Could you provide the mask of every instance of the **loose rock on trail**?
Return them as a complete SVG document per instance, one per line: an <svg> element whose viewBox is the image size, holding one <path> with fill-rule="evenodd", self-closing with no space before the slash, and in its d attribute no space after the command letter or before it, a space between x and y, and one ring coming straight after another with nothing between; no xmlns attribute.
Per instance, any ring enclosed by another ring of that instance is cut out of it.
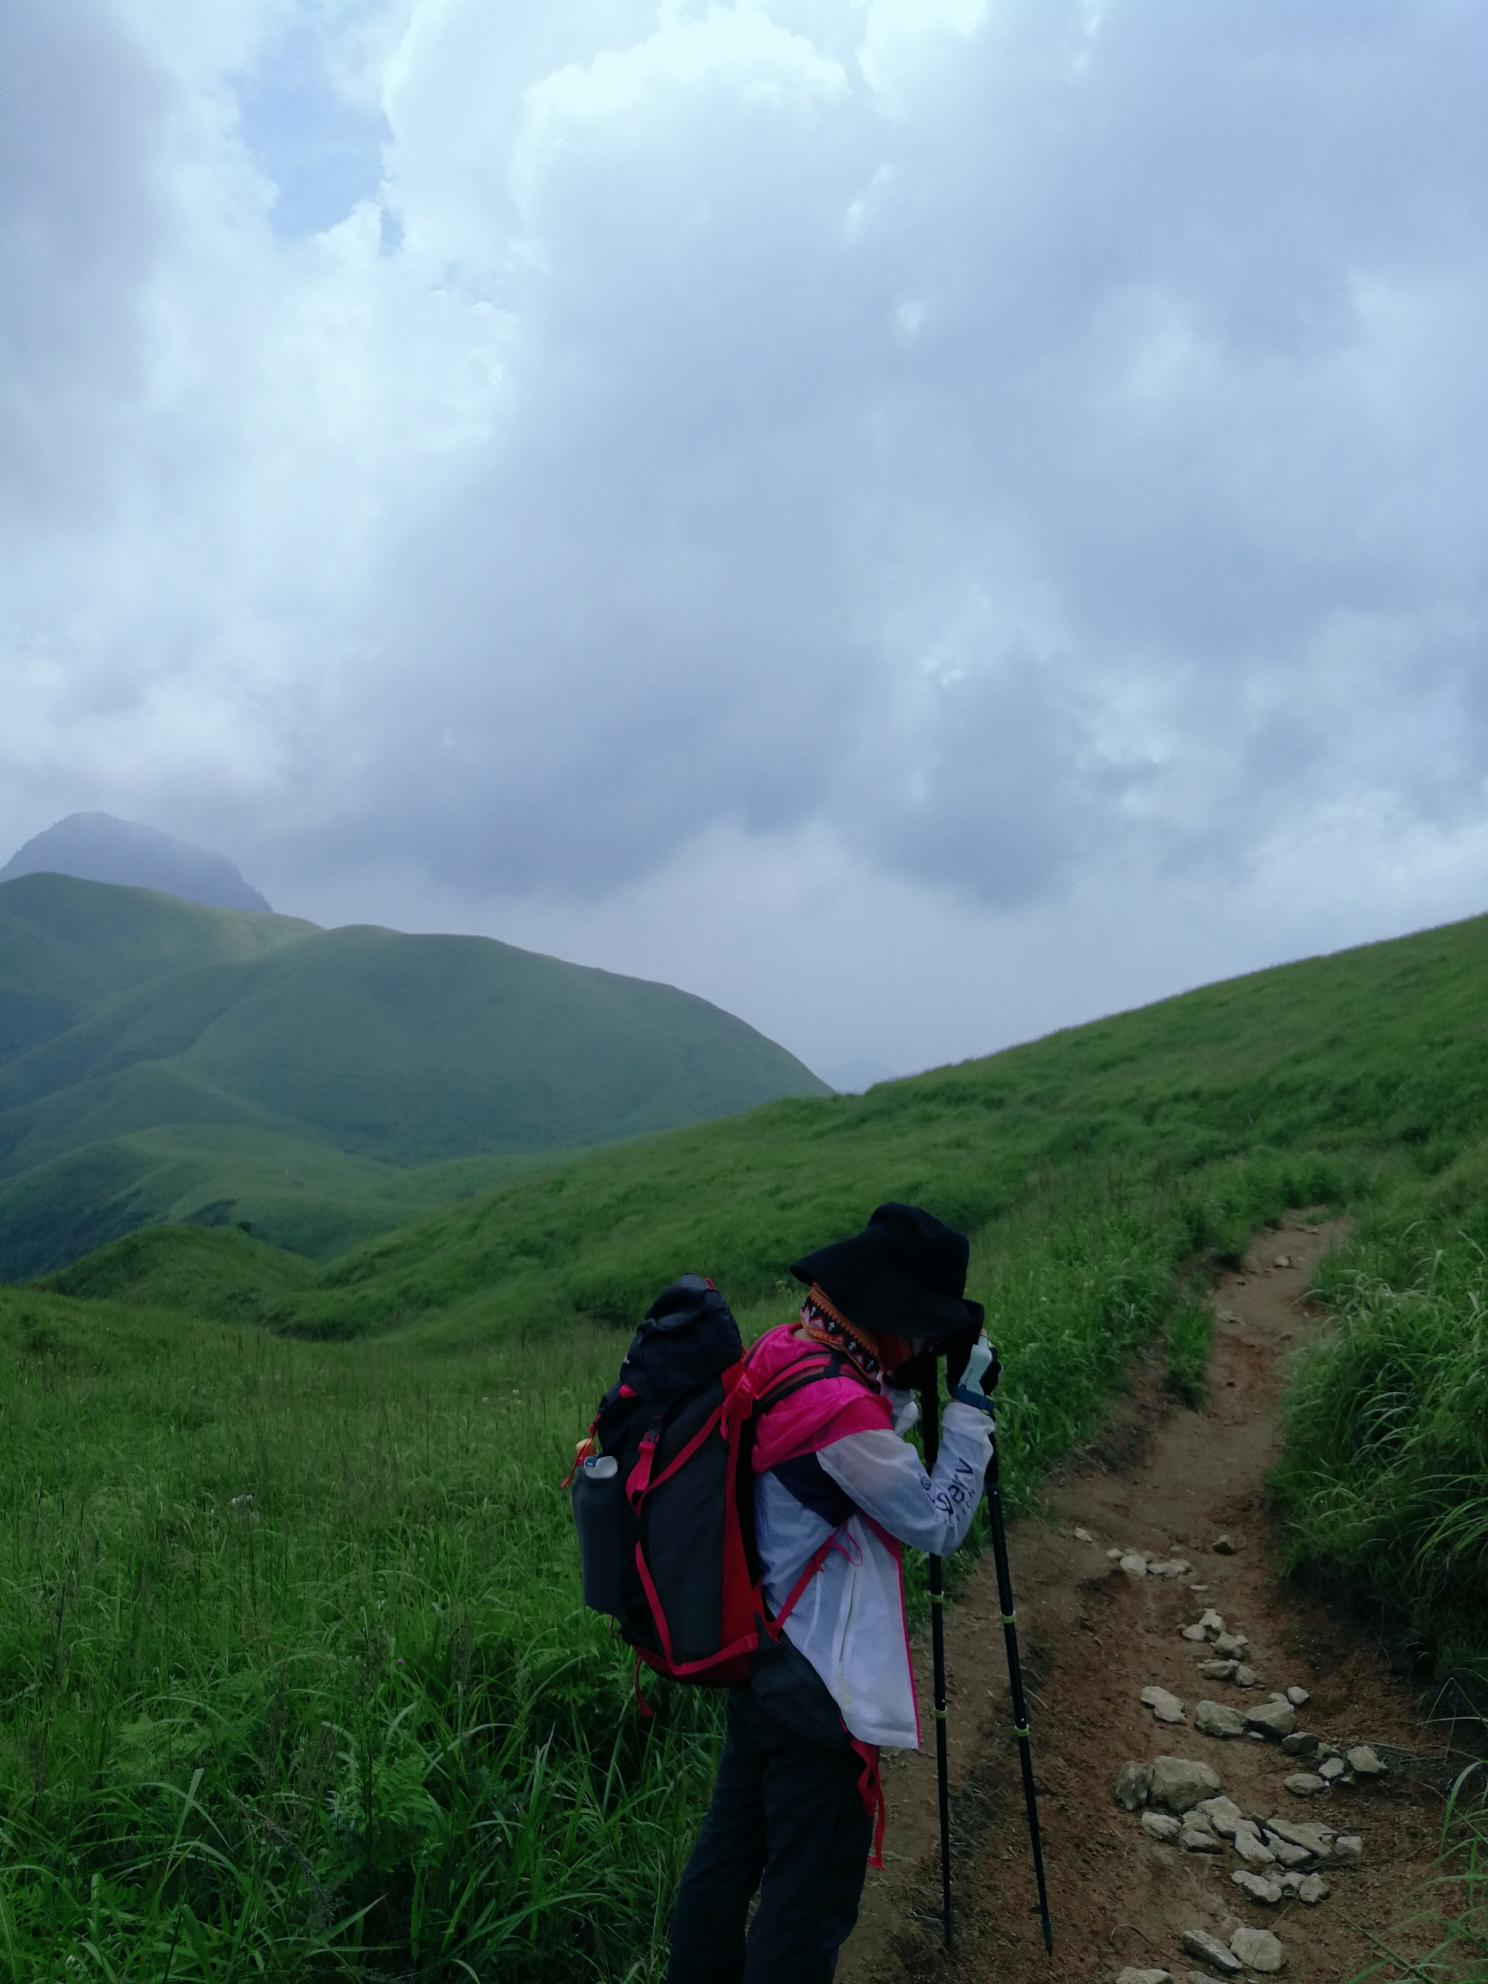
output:
<svg viewBox="0 0 1488 1984"><path fill-rule="evenodd" d="M1209 1406L1190 1412L1165 1397L1159 1363L1143 1369L1099 1437L1045 1487L1054 1521L1020 1520L1009 1534L1055 1941L1052 1960L1042 1950L990 1554L946 1617L957 1939L949 1955L941 1948L936 1794L927 1647L915 1648L927 1746L920 1754L884 1753L888 1818L883 1873L870 1872L859 1924L838 1966L842 1984L909 1984L932 1977L1002 1984L1151 1977L1248 1979L1281 1972L1289 1984L1337 1984L1380 1957L1372 1935L1413 1956L1431 1937L1403 1925L1434 1871L1443 1790L1461 1761L1445 1756L1447 1731L1424 1720L1410 1679L1396 1676L1365 1631L1276 1577L1264 1479L1277 1454L1276 1416L1290 1352L1319 1326L1304 1298L1331 1229L1297 1225L1259 1239L1242 1273L1218 1282Z"/></svg>

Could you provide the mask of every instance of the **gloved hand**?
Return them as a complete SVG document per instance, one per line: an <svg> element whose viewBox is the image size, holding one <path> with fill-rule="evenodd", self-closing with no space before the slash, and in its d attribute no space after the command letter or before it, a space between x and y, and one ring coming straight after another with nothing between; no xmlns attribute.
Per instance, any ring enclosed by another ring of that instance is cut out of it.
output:
<svg viewBox="0 0 1488 1984"><path fill-rule="evenodd" d="M976 1338L966 1356L966 1363L958 1380L950 1388L950 1396L962 1405L973 1405L982 1413L992 1413L992 1396L1003 1372L996 1351L986 1340L986 1332Z"/></svg>
<svg viewBox="0 0 1488 1984"><path fill-rule="evenodd" d="M984 1395L990 1395L995 1390L1000 1377L1001 1367L994 1347L983 1331L972 1346L960 1383L967 1388L979 1386Z"/></svg>

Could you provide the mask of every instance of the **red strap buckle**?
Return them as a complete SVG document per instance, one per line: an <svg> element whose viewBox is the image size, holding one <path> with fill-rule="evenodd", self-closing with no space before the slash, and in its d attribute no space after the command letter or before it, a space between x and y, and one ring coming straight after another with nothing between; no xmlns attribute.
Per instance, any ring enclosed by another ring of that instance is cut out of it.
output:
<svg viewBox="0 0 1488 1984"><path fill-rule="evenodd" d="M652 1468L659 1437L658 1431L653 1427L642 1439L636 1464L626 1483L626 1495L633 1512L639 1512L639 1506L649 1487Z"/></svg>

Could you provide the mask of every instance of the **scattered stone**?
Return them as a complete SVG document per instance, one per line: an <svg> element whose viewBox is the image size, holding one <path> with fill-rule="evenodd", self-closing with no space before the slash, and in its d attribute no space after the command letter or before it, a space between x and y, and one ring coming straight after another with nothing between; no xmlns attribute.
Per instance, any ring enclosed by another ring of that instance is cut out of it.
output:
<svg viewBox="0 0 1488 1984"><path fill-rule="evenodd" d="M1200 1618L1192 1624L1181 1629L1182 1636L1195 1643L1212 1641L1225 1630L1225 1623L1221 1615L1212 1608L1206 1608Z"/></svg>
<svg viewBox="0 0 1488 1984"><path fill-rule="evenodd" d="M1195 1814L1201 1815L1214 1832L1228 1838L1233 1838L1237 1825L1247 1823L1239 1807L1230 1799L1222 1794L1202 1801L1194 1809Z"/></svg>
<svg viewBox="0 0 1488 1984"><path fill-rule="evenodd" d="M1275 1867L1276 1857L1260 1833L1260 1825L1253 1819L1241 1819L1234 1831L1234 1850L1248 1867Z"/></svg>
<svg viewBox="0 0 1488 1984"><path fill-rule="evenodd" d="M1107 1550L1107 1556L1110 1561L1115 1562L1119 1562L1124 1553L1118 1548L1112 1547Z"/></svg>
<svg viewBox="0 0 1488 1984"><path fill-rule="evenodd" d="M1212 1546L1215 1553L1223 1555L1231 1555L1236 1554L1240 1546L1237 1542L1233 1541L1228 1534L1222 1534Z"/></svg>
<svg viewBox="0 0 1488 1984"><path fill-rule="evenodd" d="M1282 1900L1283 1889L1276 1880L1241 1869L1231 1872L1231 1882L1256 1901L1272 1906Z"/></svg>
<svg viewBox="0 0 1488 1984"><path fill-rule="evenodd" d="M1289 1269L1292 1264L1291 1256L1284 1254L1274 1257L1274 1266L1279 1269Z"/></svg>
<svg viewBox="0 0 1488 1984"><path fill-rule="evenodd" d="M1122 1572L1131 1577L1145 1577L1148 1571L1147 1560L1141 1554L1130 1552L1119 1558L1119 1567Z"/></svg>
<svg viewBox="0 0 1488 1984"><path fill-rule="evenodd" d="M1159 1722L1167 1724L1183 1724L1186 1719L1183 1703L1176 1696L1160 1686L1151 1685L1142 1689L1140 1699L1143 1705L1150 1708Z"/></svg>
<svg viewBox="0 0 1488 1984"><path fill-rule="evenodd" d="M1277 1938L1268 1931L1242 1925L1232 1935L1229 1947L1244 1967L1260 1973L1274 1973L1283 1970L1287 1961L1286 1953Z"/></svg>
<svg viewBox="0 0 1488 1984"><path fill-rule="evenodd" d="M1225 1657L1237 1657L1244 1652L1249 1643L1247 1636L1221 1631L1212 1636L1212 1641L1216 1654Z"/></svg>
<svg viewBox="0 0 1488 1984"><path fill-rule="evenodd" d="M1294 1709L1284 1698L1259 1704L1246 1712L1245 1720L1249 1727L1258 1730L1264 1735L1279 1740L1294 1732L1296 1725L1296 1714Z"/></svg>
<svg viewBox="0 0 1488 1984"><path fill-rule="evenodd" d="M1178 1837L1181 1829L1181 1822L1171 1815L1150 1810L1142 1810L1140 1821L1142 1828L1151 1838L1164 1843L1170 1843Z"/></svg>
<svg viewBox="0 0 1488 1984"><path fill-rule="evenodd" d="M1266 1843L1278 1861L1286 1868L1293 1869L1304 1867L1316 1856L1308 1849L1282 1838L1268 1825L1265 1835Z"/></svg>
<svg viewBox="0 0 1488 1984"><path fill-rule="evenodd" d="M1361 1836L1353 1835L1340 1835L1332 1841L1332 1860L1338 1867L1355 1868L1359 1866L1362 1856L1363 1841Z"/></svg>
<svg viewBox="0 0 1488 1984"><path fill-rule="evenodd" d="M1211 1700L1201 1700L1196 1706L1195 1727L1198 1732L1217 1739L1237 1737L1245 1733L1246 1719L1239 1711Z"/></svg>
<svg viewBox="0 0 1488 1984"><path fill-rule="evenodd" d="M1148 1567L1150 1575L1174 1578L1186 1576L1192 1567L1179 1557L1163 1560L1152 1560Z"/></svg>
<svg viewBox="0 0 1488 1984"><path fill-rule="evenodd" d="M1294 1707L1299 1708L1306 1706L1310 1700L1310 1692L1299 1685L1292 1684L1286 1688L1286 1698Z"/></svg>
<svg viewBox="0 0 1488 1984"><path fill-rule="evenodd" d="M1081 1526L1076 1526L1073 1532L1075 1539L1088 1543L1095 1541L1091 1533Z"/></svg>
<svg viewBox="0 0 1488 1984"><path fill-rule="evenodd" d="M1376 1778L1387 1773L1387 1767L1370 1745L1359 1745L1346 1750L1347 1763L1357 1776L1363 1778Z"/></svg>
<svg viewBox="0 0 1488 1984"><path fill-rule="evenodd" d="M1223 1790L1221 1779L1210 1766L1201 1762L1168 1756L1159 1756L1149 1768L1148 1797L1152 1804L1179 1815L1187 1813L1202 1800ZM1138 1770L1140 1766L1128 1765L1123 1770Z"/></svg>
<svg viewBox="0 0 1488 1984"><path fill-rule="evenodd" d="M1233 1976L1243 1968L1239 1960L1222 1941L1203 1929L1190 1929L1183 1932L1181 1940L1185 1953L1207 1963L1223 1977Z"/></svg>
<svg viewBox="0 0 1488 1984"><path fill-rule="evenodd" d="M1164 1969L1141 1969L1129 1967L1118 1973L1116 1984L1173 1984L1171 1973Z"/></svg>
<svg viewBox="0 0 1488 1984"><path fill-rule="evenodd" d="M1319 1874L1315 1872L1300 1876L1294 1875L1287 1877L1296 1882L1294 1891L1298 1899L1306 1905L1314 1906L1328 1897L1330 1890L1328 1885Z"/></svg>
<svg viewBox="0 0 1488 1984"><path fill-rule="evenodd" d="M1250 1867L1267 1866L1274 1864L1276 1856L1262 1839L1259 1829L1253 1821L1243 1819L1234 1829L1233 1842L1236 1852Z"/></svg>
<svg viewBox="0 0 1488 1984"><path fill-rule="evenodd" d="M1260 1678L1254 1669L1242 1662L1236 1662L1235 1666L1234 1679L1241 1688L1248 1689L1258 1685Z"/></svg>
<svg viewBox="0 0 1488 1984"><path fill-rule="evenodd" d="M1213 1977L1210 1973L1191 1969L1187 1974L1187 1984L1221 1984L1220 1980Z"/></svg>
<svg viewBox="0 0 1488 1984"><path fill-rule="evenodd" d="M1153 1766L1149 1763L1130 1761L1123 1765L1117 1779L1114 1794L1116 1801L1128 1811L1135 1811L1147 1803L1153 1778Z"/></svg>
<svg viewBox="0 0 1488 1984"><path fill-rule="evenodd" d="M1326 1789L1326 1780L1315 1773L1299 1772L1289 1776L1284 1780L1285 1789L1299 1797L1310 1797Z"/></svg>
<svg viewBox="0 0 1488 1984"><path fill-rule="evenodd" d="M1189 1586L1190 1591L1196 1594L1202 1595L1207 1593L1209 1586L1205 1583L1193 1582Z"/></svg>
<svg viewBox="0 0 1488 1984"><path fill-rule="evenodd" d="M1222 1850L1221 1842L1208 1827L1186 1819L1179 1837L1179 1844L1182 1849L1190 1853L1219 1854Z"/></svg>
<svg viewBox="0 0 1488 1984"><path fill-rule="evenodd" d="M1335 1834L1327 1827L1319 1823L1293 1821L1279 1816L1274 1816L1263 1821L1268 1833L1305 1850L1316 1857L1327 1859L1333 1850Z"/></svg>
<svg viewBox="0 0 1488 1984"><path fill-rule="evenodd" d="M1345 1775L1347 1767L1341 1758L1332 1755L1318 1766L1318 1775L1326 1782L1333 1782Z"/></svg>
<svg viewBox="0 0 1488 1984"><path fill-rule="evenodd" d="M1314 1735L1301 1732L1297 1732L1282 1739L1281 1747L1287 1755L1311 1760L1317 1757L1321 1746L1321 1739Z"/></svg>
<svg viewBox="0 0 1488 1984"><path fill-rule="evenodd" d="M1199 1662L1198 1671L1202 1678L1218 1681L1233 1680L1236 1676L1238 1664L1235 1660L1214 1659Z"/></svg>

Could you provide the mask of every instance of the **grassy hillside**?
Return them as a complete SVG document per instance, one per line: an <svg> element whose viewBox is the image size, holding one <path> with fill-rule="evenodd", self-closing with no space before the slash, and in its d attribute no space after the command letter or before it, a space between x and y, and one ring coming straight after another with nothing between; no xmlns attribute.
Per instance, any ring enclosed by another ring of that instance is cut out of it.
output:
<svg viewBox="0 0 1488 1984"><path fill-rule="evenodd" d="M178 1977L478 1979L478 1984L661 1983L670 1900L704 1803L722 1720L716 1694L654 1689L655 1719L637 1714L626 1650L582 1607L563 1473L624 1340L583 1322L533 1341L449 1342L419 1326L354 1343L305 1342L243 1325L293 1297L313 1268L239 1234L181 1229L137 1234L66 1277L90 1296L0 1289L0 1504L26 1515L0 1530L0 1929L19 1975L129 1974ZM1167 1319L1175 1348L1197 1312L1173 1274L1190 1226L1180 1189L1105 1193L1088 1209L1052 1190L976 1244L972 1281L988 1298L1007 1362L1002 1413L1009 1492L1025 1501L1041 1468L1089 1430L1125 1362ZM738 1311L747 1336L791 1312L774 1296ZM100 1299L98 1290L124 1275L157 1306ZM217 1321L201 1316L202 1290L216 1286Z"/></svg>
<svg viewBox="0 0 1488 1984"><path fill-rule="evenodd" d="M1328 1269L1346 1324L1305 1369L1284 1468L1297 1559L1331 1563L1411 1618L1423 1642L1487 1673L1481 1265L1488 1158L1488 922L1480 921L1244 979L859 1098L783 1103L560 1164L323 1266L294 1259L231 1228L141 1231L32 1289L0 1290L0 1505L18 1513L0 1532L0 1943L17 1975L347 1977L660 1983L669 1900L706 1792L719 1729L715 1698L660 1690L653 1722L636 1714L625 1653L582 1608L562 1472L634 1317L659 1284L689 1265L719 1278L749 1334L792 1313L786 1262L898 1192L974 1227L970 1281L1004 1353L999 1440L1012 1499L1027 1506L1043 1469L1089 1433L1132 1356L1157 1338L1178 1394L1201 1398L1207 1338L1201 1257L1230 1255L1287 1205L1348 1208L1361 1219L1359 1246Z"/></svg>
<svg viewBox="0 0 1488 1984"><path fill-rule="evenodd" d="M90 1249L79 1242L92 1229L96 1247L147 1222L184 1222L196 1226L241 1228L308 1257L326 1258L408 1221L520 1176L540 1171L557 1160L552 1152L476 1157L411 1168L392 1166L270 1131L180 1123L86 1146L0 1182L0 1233L24 1234L39 1259L66 1260Z"/></svg>
<svg viewBox="0 0 1488 1984"><path fill-rule="evenodd" d="M92 1006L123 992L169 975L206 966L250 962L317 933L314 924L275 915L205 908L170 896L38 874L0 884L0 1065L73 1027Z"/></svg>
<svg viewBox="0 0 1488 1984"><path fill-rule="evenodd" d="M280 1243L326 1253L525 1168L534 1153L601 1143L741 1110L779 1094L828 1092L798 1061L739 1020L674 988L562 963L480 938L412 937L366 927L324 931L286 919L201 908L161 896L51 876L29 876L0 886L0 1087L0 1274L33 1274L153 1219L193 1217L242 1220ZM261 1161L271 1146L289 1188Z"/></svg>
<svg viewBox="0 0 1488 1984"><path fill-rule="evenodd" d="M1488 917L1404 939L1262 972L959 1066L875 1088L865 1096L777 1102L738 1118L640 1141L499 1188L332 1261L277 1314L281 1326L337 1334L387 1327L436 1312L446 1337L559 1326L576 1314L617 1324L631 1318L682 1263L703 1267L742 1298L765 1295L790 1260L830 1233L855 1227L880 1198L922 1199L970 1230L1020 1210L1047 1188L1101 1190L1112 1179L1145 1189L1188 1175L1223 1197L1232 1173L1319 1167L1339 1193L1374 1178L1432 1178L1488 1128ZM1200 1210L1193 1245L1208 1244ZM111 1292L129 1295L128 1271ZM107 1277L107 1256L89 1270Z"/></svg>

